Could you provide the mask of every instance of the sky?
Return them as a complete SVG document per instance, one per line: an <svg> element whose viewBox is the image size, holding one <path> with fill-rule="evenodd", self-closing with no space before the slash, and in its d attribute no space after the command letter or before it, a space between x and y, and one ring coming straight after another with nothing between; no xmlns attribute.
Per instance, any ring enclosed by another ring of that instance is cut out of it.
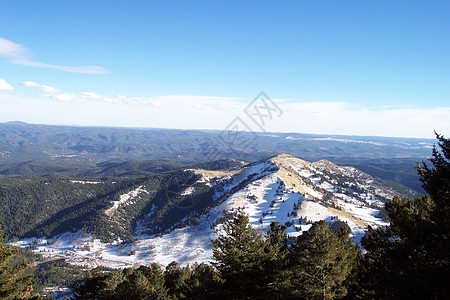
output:
<svg viewBox="0 0 450 300"><path fill-rule="evenodd" d="M83 1L1 0L0 5L0 122L19 121L42 124L197 129L225 129L253 131L432 138L435 131L450 136L450 1Z"/></svg>

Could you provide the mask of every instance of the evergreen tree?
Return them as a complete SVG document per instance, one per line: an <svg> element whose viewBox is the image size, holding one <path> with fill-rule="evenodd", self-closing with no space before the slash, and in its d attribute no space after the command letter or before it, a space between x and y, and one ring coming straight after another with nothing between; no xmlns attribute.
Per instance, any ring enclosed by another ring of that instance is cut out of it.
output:
<svg viewBox="0 0 450 300"><path fill-rule="evenodd" d="M148 267L146 266L142 266L136 270L130 269L126 269L122 270L124 281L118 285L115 294L118 297L115 299L151 299L160 300L169 299L167 288L164 285L164 275L162 270L158 264L153 264Z"/></svg>
<svg viewBox="0 0 450 300"><path fill-rule="evenodd" d="M349 237L350 231L345 227L342 228L338 235L332 233L326 221L320 221L313 224L309 230L298 237L297 243L293 246L291 252L288 257L288 264L283 276L284 282L282 283L283 297L291 299L328 299L339 298L345 296L347 291L343 283L349 275L354 265L358 251Z"/></svg>
<svg viewBox="0 0 450 300"><path fill-rule="evenodd" d="M27 286L31 283L32 275L28 276L22 276L24 272L27 267L25 264L20 264L13 267L9 266L9 261L16 255L17 251L8 246L3 244L3 232L4 231L0 230L0 299L10 299L21 298Z"/></svg>
<svg viewBox="0 0 450 300"><path fill-rule="evenodd" d="M288 243L286 231L287 227L284 225L280 225L278 221L273 221L267 233L267 245L265 250L267 254L267 258L264 263L264 269L261 280L265 283L267 292L267 298L277 299L281 292L280 289L282 275L282 272L286 267L288 251Z"/></svg>
<svg viewBox="0 0 450 300"><path fill-rule="evenodd" d="M126 279L120 284L118 286L115 293L115 299L158 299L154 289L151 285L149 281L146 277L142 272L137 272L132 269L123 270Z"/></svg>
<svg viewBox="0 0 450 300"><path fill-rule="evenodd" d="M165 285L164 273L160 265L156 263L153 263L149 266L141 266L137 271L143 273L149 282L151 292L150 297L144 299L158 299L160 300L165 299L169 299L168 295L168 291Z"/></svg>
<svg viewBox="0 0 450 300"><path fill-rule="evenodd" d="M212 299L216 298L219 294L218 292L222 286L222 282L219 277L219 275L212 265L202 263L200 264L194 264L191 270L192 274L187 284L188 288L186 294L187 299Z"/></svg>
<svg viewBox="0 0 450 300"><path fill-rule="evenodd" d="M448 279L448 275L450 259L450 168L450 139L445 139L443 136L436 133L440 150L434 146L431 159L432 167L428 167L425 163L421 164L417 167L423 187L430 196L434 206L434 208L430 214L430 218L432 230L432 235L428 235L428 247L432 252L434 262L436 267L442 271L442 274L447 271L447 277L443 279Z"/></svg>
<svg viewBox="0 0 450 300"><path fill-rule="evenodd" d="M287 228L285 225L280 225L278 221L275 221L271 223L269 230L267 233L268 243L268 248L267 246L268 251L273 252L275 256L280 255L282 256L287 253L287 236L286 232Z"/></svg>
<svg viewBox="0 0 450 300"><path fill-rule="evenodd" d="M101 299L107 299L105 295L110 295L112 296L117 284L111 288L111 285L107 283L107 279L114 276L117 272L113 272L113 274L105 274L101 272L97 271L86 271L84 282L75 289L74 293L75 299L92 299L96 300ZM120 279L119 282L123 282L123 279Z"/></svg>
<svg viewBox="0 0 450 300"><path fill-rule="evenodd" d="M449 230L450 176L450 141L437 133L438 144L440 151L434 146L431 160L432 166L418 164L418 170L424 189L430 194L425 196L411 200L401 199L397 196L390 202L386 204L386 210L391 220L390 226L376 229L369 229L361 244L369 252L361 258L361 269L358 275L360 284L354 286L353 294L363 298L372 297L376 298L409 299L450 299L450 294L448 289L450 260Z"/></svg>
<svg viewBox="0 0 450 300"><path fill-rule="evenodd" d="M184 267L180 267L178 263L173 262L166 267L165 275L165 285L169 290L170 296L174 299L211 299L217 296L217 292L220 288L220 281L217 273L212 266L204 263L200 264L195 263L192 267L188 266Z"/></svg>
<svg viewBox="0 0 450 300"><path fill-rule="evenodd" d="M164 284L164 275L161 267L157 264L153 264L149 266L142 266L136 270L130 269L117 270L108 274L104 274L100 272L88 273L86 277L85 282L76 289L75 294L75 299L155 299L160 300L169 299L168 291Z"/></svg>
<svg viewBox="0 0 450 300"><path fill-rule="evenodd" d="M429 167L425 162L419 163L417 167L423 187L433 200L435 202L442 208L448 208L449 205L448 200L450 196L450 139L436 133L439 149L434 145L430 161L433 167Z"/></svg>
<svg viewBox="0 0 450 300"><path fill-rule="evenodd" d="M168 288L170 295L175 299L187 299L187 294L189 291L189 285L188 281L190 281L192 274L191 270L188 266L184 267L180 267L178 263L174 261L169 264L166 268L164 273L165 283L165 287Z"/></svg>
<svg viewBox="0 0 450 300"><path fill-rule="evenodd" d="M249 217L242 213L237 215L234 219L228 220L223 227L223 233L217 239L213 241L213 253L214 265L218 270L220 278L224 280L223 290L226 298L239 299L255 299L264 298L265 283L261 281L263 277L265 262L269 256L265 250L267 245L262 235L257 233L249 223Z"/></svg>

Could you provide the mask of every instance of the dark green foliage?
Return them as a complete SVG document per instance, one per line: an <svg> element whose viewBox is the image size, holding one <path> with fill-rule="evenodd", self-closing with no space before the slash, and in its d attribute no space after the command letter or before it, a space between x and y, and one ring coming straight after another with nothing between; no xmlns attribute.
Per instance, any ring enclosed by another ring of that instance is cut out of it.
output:
<svg viewBox="0 0 450 300"><path fill-rule="evenodd" d="M439 149L434 146L431 159L432 167L428 167L426 163L420 164L417 167L423 187L436 203L447 210L449 205L448 200L450 196L450 139L446 138L443 136L436 133Z"/></svg>
<svg viewBox="0 0 450 300"><path fill-rule="evenodd" d="M23 292L27 286L31 283L32 277L31 275L23 276L23 274L27 267L25 264L19 264L14 266L10 266L9 261L16 255L17 251L8 246L3 244L3 231L0 230L0 299L13 299L21 297Z"/></svg>
<svg viewBox="0 0 450 300"><path fill-rule="evenodd" d="M105 293L105 289L107 288L107 284L105 282L109 277L113 277L109 274L96 271L87 271L86 273L84 282L79 286L75 290L75 299L106 299L107 295ZM118 286L116 284L114 287Z"/></svg>
<svg viewBox="0 0 450 300"><path fill-rule="evenodd" d="M194 264L191 268L191 275L186 285L187 289L186 295L186 299L212 299L220 295L219 291L222 286L222 282L215 268L208 264L202 263L200 264Z"/></svg>
<svg viewBox="0 0 450 300"><path fill-rule="evenodd" d="M164 275L160 266L156 264L148 266L142 266L135 270L131 269L116 270L110 273L94 272L87 272L85 282L75 290L75 299L156 299L160 300L165 299L170 299L168 295L168 291L164 284Z"/></svg>
<svg viewBox="0 0 450 300"><path fill-rule="evenodd" d="M203 264L195 264L192 266L180 267L175 261L167 266L164 272L158 264L153 264L149 266L142 266L137 269L131 269L115 270L111 272L87 271L84 282L75 289L75 298L78 299L212 299L218 296L222 287L221 282L216 271L211 265Z"/></svg>
<svg viewBox="0 0 450 300"><path fill-rule="evenodd" d="M164 275L160 266L156 264L152 264L150 267L142 266L136 270L130 269L121 270L123 278L123 281L118 285L116 289L111 291L110 295L117 295L117 299L159 299L157 300L169 299L167 288L164 285Z"/></svg>
<svg viewBox="0 0 450 300"><path fill-rule="evenodd" d="M166 173L162 175L161 183L155 196L155 202L151 205L155 204L159 209L150 218L146 220L146 227L150 228L150 234L159 233L170 228L177 223L193 210L201 210L206 206L211 203L212 191L203 184L196 183L200 176L190 171L181 170ZM194 187L195 191L192 195L184 196L181 193L189 186ZM187 224L179 224L182 226Z"/></svg>
<svg viewBox="0 0 450 300"><path fill-rule="evenodd" d="M411 200L401 199L397 197L385 206L391 220L390 227L375 229L370 229L362 241L362 245L369 252L361 258L361 268L358 276L360 280L354 287L353 295L365 298L367 297L397 299L448 299L450 295L448 288L450 265L450 232L449 225L450 217L449 213L450 193L450 141L442 136L437 135L440 152L435 146L431 162L433 167L429 167L425 164L417 167L425 190L429 193L429 195Z"/></svg>
<svg viewBox="0 0 450 300"><path fill-rule="evenodd" d="M330 225L324 221L314 223L310 230L299 237L297 242L289 249L287 244L286 227L280 226L278 222L272 223L269 231L264 237L258 234L248 223L248 216L239 213L235 218L225 223L224 228L224 234L213 242L214 260L220 276L224 281L221 291L223 297L233 299L328 299L344 297L346 293L345 281L354 267L358 251L349 237L350 230L344 225L336 236L330 230Z"/></svg>
<svg viewBox="0 0 450 300"><path fill-rule="evenodd" d="M313 224L309 230L301 235L288 256L286 269L283 273L281 287L283 298L296 299L327 299L340 298L346 295L346 288L343 283L348 277L354 266L358 251L349 237L350 231L344 226L337 236L330 231L329 224L325 221L321 221Z"/></svg>
<svg viewBox="0 0 450 300"><path fill-rule="evenodd" d="M10 259L8 266L27 265L28 267L23 273L24 276L28 276L32 275L31 285L33 290L30 294L32 295L41 295L45 297L50 296L44 292L44 287L64 287L73 288L84 280L84 272L82 267L66 263L63 259L52 261L47 261L41 257L35 254L28 249L14 247L13 249L18 252Z"/></svg>
<svg viewBox="0 0 450 300"><path fill-rule="evenodd" d="M368 252L362 259L360 274L360 289L357 293L362 297L367 296L379 298L432 298L437 291L438 283L448 275L439 271L442 267L442 262L435 261L436 255L433 244L436 240L433 233L433 227L430 216L435 208L435 204L429 196L411 200L395 198L385 206L391 220L391 225L385 228L369 229L361 244ZM439 247L439 242L435 246Z"/></svg>
<svg viewBox="0 0 450 300"><path fill-rule="evenodd" d="M347 222L341 220L337 217L332 217L332 221L330 225L330 230L333 234L338 235L340 234L341 230L351 232L351 230Z"/></svg>
<svg viewBox="0 0 450 300"><path fill-rule="evenodd" d="M288 242L285 225L280 225L278 221L276 221L271 223L270 227L266 235L266 246L265 250L266 254L266 258L263 262L263 271L261 274L260 280L265 285L264 289L267 297L272 298L277 298L276 296L281 293L279 284L278 283L282 272L287 266L287 256L289 253Z"/></svg>
<svg viewBox="0 0 450 300"><path fill-rule="evenodd" d="M172 261L166 268L164 273L165 283L166 286L169 290L170 294L174 296L174 298L179 299L186 299L189 291L189 287L188 282L192 275L192 273L189 267L180 267L178 263Z"/></svg>
<svg viewBox="0 0 450 300"><path fill-rule="evenodd" d="M183 168L186 165L165 159L155 160L138 161L134 160L123 162L107 162L101 163L97 165L98 171L86 173L84 176L107 177L111 177L112 176L116 177L131 176L148 176L154 173L160 173L174 170Z"/></svg>
<svg viewBox="0 0 450 300"><path fill-rule="evenodd" d="M213 253L214 265L219 272L220 278L224 280L224 296L232 299L261 298L264 296L265 284L261 279L264 272L264 268L266 261L270 259L270 255L265 251L267 244L262 235L257 233L249 223L248 216L241 213L233 219L226 222L223 227L223 233L217 239L213 241Z"/></svg>
<svg viewBox="0 0 450 300"><path fill-rule="evenodd" d="M174 299L210 299L216 296L221 286L221 282L215 269L210 265L202 263L203 264L195 264L192 266L180 267L178 263L173 262L167 266L164 274L165 278L165 286L168 288L170 296Z"/></svg>
<svg viewBox="0 0 450 300"><path fill-rule="evenodd" d="M287 243L287 236L286 232L287 228L283 225L280 225L278 221L274 221L270 225L269 231L267 233L268 246L267 244L266 248L266 252L271 253L271 256L276 257L280 259L283 259L288 250Z"/></svg>
<svg viewBox="0 0 450 300"><path fill-rule="evenodd" d="M32 269L33 273L33 279L32 284L34 291L35 291L41 294L43 293L43 287L54 286L73 288L79 284L84 280L84 273L82 268L78 266L71 265L63 261L54 261L56 262L41 263L37 262L37 266Z"/></svg>
<svg viewBox="0 0 450 300"><path fill-rule="evenodd" d="M118 196L142 185L146 185L150 191L158 184L158 175L148 178L120 178L97 180L99 184L85 184L73 182L73 180L61 178L48 179L36 178L6 178L0 179L0 205L7 208L0 211L0 222L7 230L7 238L13 237L52 236L69 231L74 232L83 228L106 241L120 237L125 240L130 237L132 233L131 222L142 212L138 209L151 199L152 194L145 194L146 198L141 197L136 201L137 205L121 208L118 214L127 216L121 227L115 220L107 217L104 211L113 205L109 202L113 199L118 200ZM111 222L116 228L111 230Z"/></svg>

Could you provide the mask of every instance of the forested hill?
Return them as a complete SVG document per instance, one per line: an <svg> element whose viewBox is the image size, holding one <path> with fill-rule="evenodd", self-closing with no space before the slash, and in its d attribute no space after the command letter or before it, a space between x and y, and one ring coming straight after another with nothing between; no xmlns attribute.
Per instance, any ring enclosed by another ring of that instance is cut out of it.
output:
<svg viewBox="0 0 450 300"><path fill-rule="evenodd" d="M155 223L162 229L169 227L191 211L179 207L182 203L176 203L179 211L175 208L168 216L167 212L176 204L168 201L167 188L170 184L175 184L174 189L179 188L176 183L189 184L200 176L192 173L188 166L165 160L160 161L133 161L121 163L103 164L99 172L95 173L96 177L87 178L72 178L52 175L47 177L29 176L0 176L0 206L5 209L0 210L0 223L8 239L14 238L52 236L66 232L74 232L82 229L86 232L92 233L106 241L119 239L130 239L137 221L150 213L155 206L159 208L155 215ZM194 165L189 167L212 170L223 169L232 170L242 167L247 162L235 160L222 160ZM196 208L209 205L212 197L210 188L206 186L202 189L199 184L196 194ZM131 197L132 201L126 202Z"/></svg>
<svg viewBox="0 0 450 300"><path fill-rule="evenodd" d="M117 240L132 240L136 234L160 234L178 228L191 225L197 225L203 215L229 198L233 194L260 179L279 172L280 164L283 160L291 161L290 156L281 156L281 161L274 163L273 159L252 163L239 160L223 160L197 165L182 167L174 163L170 165L172 170L162 171L163 167L169 169L167 161L144 163L150 169L120 168L116 166L105 166L105 173L116 176L88 178L9 176L0 177L0 206L4 208L0 212L0 222L7 238L12 239L28 237L50 237L67 232L76 232L82 229L86 233L90 233L105 242ZM334 191L343 197L355 197L355 201L366 198L371 199L366 206L379 209L379 203L390 201L395 194L410 197L417 196L415 192L403 186L391 183L363 173L352 168L345 168L337 173L338 167L330 162L322 161L309 167L309 163L299 160L300 165L305 164L314 173L302 173L296 170L293 176L299 176L300 183L293 183L292 189L299 188L299 184L306 184L305 190L320 191L310 193L312 197L334 207L335 197L330 191ZM333 182L334 188L326 190L317 180ZM136 166L136 161L119 165Z"/></svg>
<svg viewBox="0 0 450 300"><path fill-rule="evenodd" d="M422 190L414 167L417 161L425 160L429 155L434 140L426 139L318 135L295 133L240 133L240 140L249 141L244 148L229 142L221 131L207 130L136 129L124 128L51 126L14 122L0 124L0 174L9 175L18 175L47 176L57 174L72 177L94 176L105 171L106 165L127 162L123 167L134 171L143 169L138 163L129 161L142 161L167 159L179 163L189 164L220 159L241 159L249 161L255 161L282 153L287 153L311 161L326 159L342 165L350 165L376 176L402 184L421 192ZM207 150L211 146L218 151L218 155L213 156ZM170 161L164 170L174 169L178 166ZM119 175L114 169L117 165L107 175ZM150 166L146 166L144 171L148 170L153 171Z"/></svg>

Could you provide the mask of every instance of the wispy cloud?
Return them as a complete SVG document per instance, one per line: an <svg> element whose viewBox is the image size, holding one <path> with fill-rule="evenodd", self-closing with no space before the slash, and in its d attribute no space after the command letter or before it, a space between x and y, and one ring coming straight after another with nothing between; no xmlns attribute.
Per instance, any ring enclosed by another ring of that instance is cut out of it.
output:
<svg viewBox="0 0 450 300"><path fill-rule="evenodd" d="M213 108L224 111L229 111L234 109L240 99L239 98L225 97L217 97L186 95L170 95L151 97L131 97L122 95L118 95L113 97L109 96L100 95L95 92L88 91L79 93L70 93L64 92L57 88L30 81L24 81L20 83L23 86L32 88L43 91L48 98L61 101L86 101L108 103L120 103L132 106L146 106L158 108L174 108L187 107L201 109L207 106Z"/></svg>
<svg viewBox="0 0 450 300"><path fill-rule="evenodd" d="M341 134L364 135L412 137L432 137L434 129L446 134L450 134L449 130L450 126L450 106L438 107L424 107L414 106L367 108L354 103L342 102L295 102L280 104L285 113L283 117L270 129L276 131L286 131L286 128L292 128L292 132L320 133L329 134Z"/></svg>
<svg viewBox="0 0 450 300"><path fill-rule="evenodd" d="M22 86L34 88L44 91L44 92L53 94L62 92L60 90L53 87L48 86L39 84L31 81L25 81L20 83Z"/></svg>
<svg viewBox="0 0 450 300"><path fill-rule="evenodd" d="M29 51L22 45L18 44L6 39L0 37L0 57L4 58L9 62L15 64L36 67L44 68L55 69L67 72L75 73L94 74L102 74L109 73L109 71L102 67L98 66L80 66L82 67L72 66L56 65L39 62L32 59Z"/></svg>
<svg viewBox="0 0 450 300"><path fill-rule="evenodd" d="M62 111L54 115L66 115L60 122L72 122L68 124L91 125L99 125L193 129L223 129L238 116L254 131L260 130L245 114L243 110L251 101L240 98L200 96L192 95L168 95L153 97L104 96L93 92L69 93L53 87L27 81L20 84L42 91L45 96L56 101L64 102L64 107L71 107L64 110L74 112L69 116ZM293 132L356 135L399 136L404 137L433 137L433 128L444 135L450 135L450 107L390 107L368 108L354 103L344 102L315 102L281 99L273 99L283 111L283 116L267 123L266 132ZM45 101L49 109L54 109L50 101Z"/></svg>
<svg viewBox="0 0 450 300"><path fill-rule="evenodd" d="M4 80L5 79L0 78L0 90L11 91L15 90L13 89L15 88Z"/></svg>

